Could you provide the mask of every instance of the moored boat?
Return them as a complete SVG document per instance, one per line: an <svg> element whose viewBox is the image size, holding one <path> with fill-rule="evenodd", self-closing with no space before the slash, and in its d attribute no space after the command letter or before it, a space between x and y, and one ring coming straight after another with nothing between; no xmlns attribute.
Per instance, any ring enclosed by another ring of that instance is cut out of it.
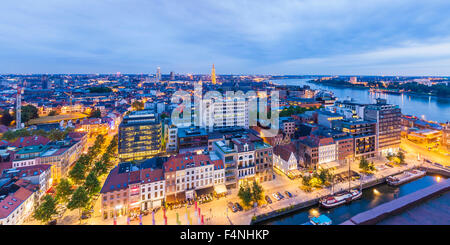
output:
<svg viewBox="0 0 450 245"><path fill-rule="evenodd" d="M386 182L390 185L395 186L411 181L424 176L426 175L426 171L424 170L412 169L414 170L409 170L399 174L392 176L390 176L386 178Z"/></svg>
<svg viewBox="0 0 450 245"><path fill-rule="evenodd" d="M362 191L357 189L351 189L350 191L346 191L340 192L330 196L322 198L319 202L322 207L326 208L330 208L338 206L343 204L348 203L361 197L362 195Z"/></svg>

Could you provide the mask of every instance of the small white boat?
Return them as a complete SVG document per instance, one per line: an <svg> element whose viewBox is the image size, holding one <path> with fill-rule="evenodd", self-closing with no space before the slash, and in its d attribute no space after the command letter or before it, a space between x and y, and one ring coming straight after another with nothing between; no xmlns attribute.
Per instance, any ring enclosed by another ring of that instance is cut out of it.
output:
<svg viewBox="0 0 450 245"><path fill-rule="evenodd" d="M399 174L392 176L390 176L386 178L386 182L390 185L395 186L411 181L424 176L426 175L426 171L424 170L419 170L415 169L413 170L409 170Z"/></svg>
<svg viewBox="0 0 450 245"><path fill-rule="evenodd" d="M338 206L343 204L348 203L361 197L363 192L357 189L351 189L350 191L346 191L342 192L326 197L322 198L319 202L320 205L325 208L330 208Z"/></svg>

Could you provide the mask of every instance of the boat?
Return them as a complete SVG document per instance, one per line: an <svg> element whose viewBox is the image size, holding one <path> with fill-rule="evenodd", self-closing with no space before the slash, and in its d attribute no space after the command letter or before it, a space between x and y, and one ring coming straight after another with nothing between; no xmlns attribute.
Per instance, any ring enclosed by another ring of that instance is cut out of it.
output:
<svg viewBox="0 0 450 245"><path fill-rule="evenodd" d="M345 191L337 193L333 195L328 196L321 199L320 199L319 203L322 207L326 208L330 208L338 206L343 204L348 203L361 197L362 195L362 191L358 189L352 189L349 191Z"/></svg>
<svg viewBox="0 0 450 245"><path fill-rule="evenodd" d="M309 224L316 225L330 225L332 224L332 220L327 216L323 214L317 217L314 217L310 218L310 222L308 223L303 224L305 225L311 225Z"/></svg>
<svg viewBox="0 0 450 245"><path fill-rule="evenodd" d="M412 169L414 170L408 170L396 175L387 177L386 180L387 184L393 186L397 186L404 183L417 179L426 175L426 171L424 170Z"/></svg>

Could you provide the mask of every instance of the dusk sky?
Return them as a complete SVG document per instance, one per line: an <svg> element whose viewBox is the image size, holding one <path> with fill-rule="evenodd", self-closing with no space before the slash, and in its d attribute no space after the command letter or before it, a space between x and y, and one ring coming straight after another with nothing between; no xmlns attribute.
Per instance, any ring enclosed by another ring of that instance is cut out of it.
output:
<svg viewBox="0 0 450 245"><path fill-rule="evenodd" d="M161 67L162 73L209 73L214 62L217 74L308 74L359 75L450 75L450 1L417 0L403 1L382 0L370 1L306 0L248 1L238 0L208 1L132 0L122 1L92 0L88 1L76 0L23 0L19 1L2 1L0 11L0 73L155 73L157 65Z"/></svg>

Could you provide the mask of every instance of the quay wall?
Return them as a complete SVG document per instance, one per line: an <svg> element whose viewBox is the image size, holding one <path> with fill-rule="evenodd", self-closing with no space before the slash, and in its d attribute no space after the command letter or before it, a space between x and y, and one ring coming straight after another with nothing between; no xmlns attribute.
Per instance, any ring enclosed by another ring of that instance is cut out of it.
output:
<svg viewBox="0 0 450 245"><path fill-rule="evenodd" d="M281 216L297 211L301 209L307 208L318 204L319 200L324 196L320 196L322 197L315 198L302 202L292 205L286 206L282 208L258 215L251 219L250 225L253 225ZM442 169L432 166L422 166L421 168L426 169L428 173L435 174L439 174L450 178L450 171ZM377 179L368 181L362 184L362 189L366 189L377 185L385 183L387 176ZM404 171L406 170L402 170L395 173L388 175L392 176ZM412 166L407 169L413 169L416 166ZM352 188L356 187L356 185L352 185ZM349 223L353 224L350 220Z"/></svg>
<svg viewBox="0 0 450 245"><path fill-rule="evenodd" d="M361 213L354 216L345 222L341 223L341 225L373 225L377 223L390 216L395 215L413 206L418 203L422 202L431 198L438 195L448 192L450 189L450 179L447 179L442 182L433 185L410 194L380 205L370 210Z"/></svg>

